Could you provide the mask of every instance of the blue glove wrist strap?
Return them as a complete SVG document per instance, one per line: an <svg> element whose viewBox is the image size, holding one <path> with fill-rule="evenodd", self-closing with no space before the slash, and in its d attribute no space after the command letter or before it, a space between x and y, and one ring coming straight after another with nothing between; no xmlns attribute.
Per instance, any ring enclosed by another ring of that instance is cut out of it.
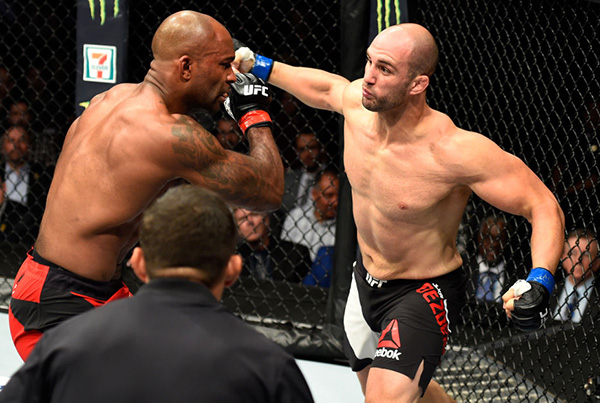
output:
<svg viewBox="0 0 600 403"><path fill-rule="evenodd" d="M251 71L256 77L260 78L266 82L267 82L269 76L271 72L273 65L273 60L264 56L257 54L254 65Z"/></svg>
<svg viewBox="0 0 600 403"><path fill-rule="evenodd" d="M526 281L533 281L538 283L544 286L548 291L550 296L552 293L555 285L555 281L554 277L551 272L546 269L541 267L533 268L527 277Z"/></svg>

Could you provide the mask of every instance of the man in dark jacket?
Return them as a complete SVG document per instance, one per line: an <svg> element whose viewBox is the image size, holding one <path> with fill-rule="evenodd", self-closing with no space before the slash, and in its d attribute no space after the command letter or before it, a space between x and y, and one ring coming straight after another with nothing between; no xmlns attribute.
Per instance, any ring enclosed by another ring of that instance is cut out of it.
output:
<svg viewBox="0 0 600 403"><path fill-rule="evenodd" d="M242 256L244 269L242 275L251 276L257 280L282 280L294 283L300 283L308 272L311 266L311 260L308 248L299 244L277 239L271 235L270 221L271 217L266 213L259 213L236 207L234 214L238 227L239 234L242 240L238 246L238 253Z"/></svg>
<svg viewBox="0 0 600 403"><path fill-rule="evenodd" d="M44 209L47 194L52 176L52 168L45 169L40 165L29 161L31 141L30 134L24 126L12 126L2 135L2 152L4 160L0 165L0 177L3 189L0 199L3 203L0 229L1 239L13 243L22 243L30 247L35 239Z"/></svg>
<svg viewBox="0 0 600 403"><path fill-rule="evenodd" d="M236 226L227 205L211 191L192 185L183 185L170 190L144 213L140 231L141 247L134 250L130 263L138 276L146 283L134 297L117 301L79 315L44 333L24 365L9 381L0 394L0 402L134 402L274 402L312 402L311 393L293 357L230 313L219 303L224 289L238 278L242 265L240 256L235 254Z"/></svg>

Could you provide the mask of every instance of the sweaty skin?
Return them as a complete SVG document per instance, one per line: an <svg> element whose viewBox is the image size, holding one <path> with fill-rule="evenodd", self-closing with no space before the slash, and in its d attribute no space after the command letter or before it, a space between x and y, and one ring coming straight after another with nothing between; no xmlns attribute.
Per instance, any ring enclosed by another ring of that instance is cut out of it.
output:
<svg viewBox="0 0 600 403"><path fill-rule="evenodd" d="M413 78L408 75L418 61L413 54L413 49L426 50L430 34L421 26L414 24L402 24L383 31L368 48L364 78L351 83L343 77L318 70L291 66L275 61L269 82L291 93L309 106L338 112L345 116L344 139L345 168L352 188L353 208L358 234L358 240L367 270L378 279L425 279L449 273L459 267L462 261L456 247L456 237L464 209L472 191L491 204L505 211L525 217L532 225L532 258L534 267L545 267L554 273L561 254L563 239L563 215L553 195L530 169L518 158L504 151L485 136L456 127L448 116L429 107L424 96L430 78L422 72Z"/></svg>
<svg viewBox="0 0 600 403"><path fill-rule="evenodd" d="M338 112L344 116L344 165L352 189L353 213L357 228L357 237L365 267L371 275L379 279L426 279L447 274L463 264L455 243L458 229L467 201L473 192L490 204L509 213L525 217L532 224L531 251L533 267L545 267L554 274L562 252L564 225L564 216L555 198L535 174L518 158L504 151L485 136L458 128L448 116L429 107L426 101L426 90L437 63L437 47L432 36L424 27L414 24L401 24L386 29L375 38L368 49L364 77L351 83L343 77L319 70L288 65L275 61L269 78L270 83L290 93L311 107ZM367 402L453 402L436 381L431 381L422 400L419 384L422 363L414 379L398 372L368 366L357 373ZM514 293L510 291L503 296L508 316L514 308Z"/></svg>
<svg viewBox="0 0 600 403"><path fill-rule="evenodd" d="M143 82L136 84L121 84L95 97L87 109L73 124L69 130L57 164L38 238L35 247L40 255L74 273L93 280L106 281L118 276L117 266L137 240L141 214L151 202L182 178L215 191L229 203L257 211L268 211L278 207L283 193L283 166L269 128L252 128L247 132L251 150L248 156L224 150L214 136L187 115L198 107L216 113L226 97L235 76L231 66L234 57L233 42L227 30L210 16L184 10L167 18L156 32L152 45L154 59Z"/></svg>

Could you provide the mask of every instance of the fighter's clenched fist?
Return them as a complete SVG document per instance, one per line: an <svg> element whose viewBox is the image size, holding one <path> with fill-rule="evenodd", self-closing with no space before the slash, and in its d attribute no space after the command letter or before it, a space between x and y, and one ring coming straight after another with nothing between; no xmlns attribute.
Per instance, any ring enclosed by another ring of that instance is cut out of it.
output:
<svg viewBox="0 0 600 403"><path fill-rule="evenodd" d="M249 73L236 73L236 82L231 84L231 92L224 103L224 107L229 115L237 121L244 134L252 127L272 127L271 118L268 112L268 108L272 98L272 94L270 88L266 85L264 81Z"/></svg>

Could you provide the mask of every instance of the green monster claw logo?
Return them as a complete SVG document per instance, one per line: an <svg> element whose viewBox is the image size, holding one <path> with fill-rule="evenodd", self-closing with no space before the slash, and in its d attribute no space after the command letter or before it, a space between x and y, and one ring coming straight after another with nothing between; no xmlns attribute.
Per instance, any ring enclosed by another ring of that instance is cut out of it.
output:
<svg viewBox="0 0 600 403"><path fill-rule="evenodd" d="M99 0L100 18L100 25L103 26L105 22L106 18L106 0ZM97 0L88 0L89 7L92 20L95 20L95 10L96 12L95 1ZM119 12L119 0L114 0L113 7L113 17L117 16Z"/></svg>
<svg viewBox="0 0 600 403"><path fill-rule="evenodd" d="M391 21L390 19L392 6L391 1L392 0L377 0L377 18L378 32L380 32L391 25ZM394 0L394 10L395 14L396 24L399 24L401 19L400 0ZM385 1L385 13L382 12L384 5L384 1ZM383 20L385 15L385 21Z"/></svg>

